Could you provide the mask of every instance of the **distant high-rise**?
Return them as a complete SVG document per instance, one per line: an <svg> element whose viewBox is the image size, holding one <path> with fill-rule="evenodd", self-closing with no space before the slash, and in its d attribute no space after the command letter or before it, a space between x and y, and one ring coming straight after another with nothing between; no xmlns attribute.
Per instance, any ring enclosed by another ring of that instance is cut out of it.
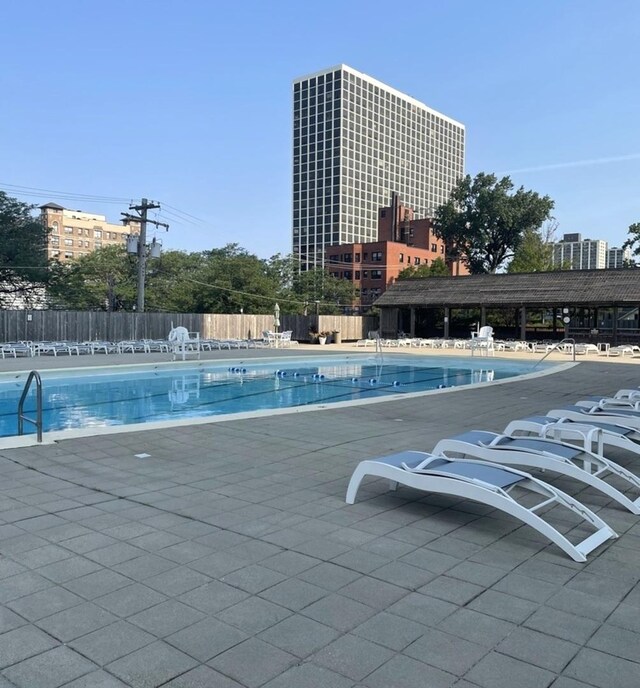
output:
<svg viewBox="0 0 640 688"><path fill-rule="evenodd" d="M323 265L324 248L329 245L377 241L378 209L387 206L393 192L398 193L405 203L414 210L416 219L431 217L435 209L446 201L452 187L464 173L465 128L462 124L433 110L415 99L345 65L340 65L295 80L293 86L293 252L299 259L302 270Z"/></svg>
<svg viewBox="0 0 640 688"><path fill-rule="evenodd" d="M602 240L583 239L580 233L564 234L562 240L553 244L553 265L556 267L575 270L604 269L607 265L607 242Z"/></svg>

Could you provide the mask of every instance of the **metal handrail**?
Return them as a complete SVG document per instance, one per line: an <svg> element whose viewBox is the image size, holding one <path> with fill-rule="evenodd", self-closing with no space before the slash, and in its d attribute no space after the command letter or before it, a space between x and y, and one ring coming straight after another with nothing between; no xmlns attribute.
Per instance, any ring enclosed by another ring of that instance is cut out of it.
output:
<svg viewBox="0 0 640 688"><path fill-rule="evenodd" d="M553 351L557 349L563 344L568 343L572 344L573 363L576 361L576 343L575 338L566 338L552 346L552 348L544 354L544 355L540 360L535 363L532 369L534 369L548 357Z"/></svg>
<svg viewBox="0 0 640 688"><path fill-rule="evenodd" d="M42 380L38 371L33 370L28 375L18 406L18 435L24 435L24 420L36 426L37 438L37 442L42 443L42 429L43 425L42 416ZM34 420L24 415L23 409L25 400L34 379L36 383L36 419Z"/></svg>

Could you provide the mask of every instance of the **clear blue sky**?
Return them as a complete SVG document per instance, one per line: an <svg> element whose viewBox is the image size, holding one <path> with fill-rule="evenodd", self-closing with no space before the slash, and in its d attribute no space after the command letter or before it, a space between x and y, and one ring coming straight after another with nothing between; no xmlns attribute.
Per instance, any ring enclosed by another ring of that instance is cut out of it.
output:
<svg viewBox="0 0 640 688"><path fill-rule="evenodd" d="M0 31L0 187L27 201L41 203L51 199L51 194L22 195L5 184L116 198L155 198L205 221L200 223L165 212L158 217L172 224L165 246L196 251L235 242L263 257L290 251L291 163L291 79L342 62L370 75L464 123L467 129L467 172L511 173L514 182L555 198L559 232L578 232L619 245L626 239L628 225L640 220L640 4L635 0L572 0L432 1L325 0L321 4L287 0L228 2L217 0L113 0L98 3L84 0L26 0L2 3ZM127 204L58 199L62 205L105 213L114 222Z"/></svg>

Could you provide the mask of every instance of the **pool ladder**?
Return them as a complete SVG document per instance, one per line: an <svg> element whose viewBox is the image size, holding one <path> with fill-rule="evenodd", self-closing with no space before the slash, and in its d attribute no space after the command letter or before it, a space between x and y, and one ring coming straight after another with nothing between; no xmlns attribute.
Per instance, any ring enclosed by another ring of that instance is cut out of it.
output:
<svg viewBox="0 0 640 688"><path fill-rule="evenodd" d="M571 348L573 360L574 364L576 361L576 342L575 338L565 338L555 344L554 344L552 348L548 351L545 354L540 360L536 362L532 369L534 369L541 363L554 351L559 350L560 347L566 344L571 344L572 348Z"/></svg>
<svg viewBox="0 0 640 688"><path fill-rule="evenodd" d="M42 382L40 374L36 370L32 370L28 376L19 401L18 408L18 436L24 435L24 420L36 426L37 438L37 442L42 443ZM24 415L24 403L34 380L36 385L36 420Z"/></svg>

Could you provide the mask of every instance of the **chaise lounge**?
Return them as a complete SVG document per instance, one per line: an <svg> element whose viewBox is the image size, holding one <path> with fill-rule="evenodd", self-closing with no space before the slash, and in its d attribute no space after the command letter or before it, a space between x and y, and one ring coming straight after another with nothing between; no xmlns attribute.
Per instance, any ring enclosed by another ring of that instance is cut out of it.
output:
<svg viewBox="0 0 640 688"><path fill-rule="evenodd" d="M613 424L598 422L582 422L569 419L549 416L533 416L513 421L505 428L505 434L513 437L518 436L532 436L544 437L572 443L577 443L586 449L604 455L605 447L619 448L640 456L640 431L621 424Z"/></svg>
<svg viewBox="0 0 640 688"><path fill-rule="evenodd" d="M533 528L553 542L577 562L585 562L587 555L603 543L618 536L605 522L581 503L559 490L521 471L481 461L453 459L417 451L405 451L393 455L362 461L356 468L349 483L346 498L346 503L353 504L363 479L368 476L389 479L394 490L400 484L422 491L450 495L483 503L513 516ZM575 545L536 512L552 504L566 508L583 521L591 525L595 532ZM516 487L523 489L527 495L536 494L543 498L533 506L527 507L517 501L513 493Z"/></svg>
<svg viewBox="0 0 640 688"><path fill-rule="evenodd" d="M640 479L632 473L616 463L589 450L548 438L512 437L491 432L474 430L441 441L435 446L433 453L451 458L460 457L484 460L503 465L524 467L528 469L544 470L572 478L595 489L636 515L640 514ZM625 482L627 487L634 488L638 495L634 501L603 479L612 475Z"/></svg>

